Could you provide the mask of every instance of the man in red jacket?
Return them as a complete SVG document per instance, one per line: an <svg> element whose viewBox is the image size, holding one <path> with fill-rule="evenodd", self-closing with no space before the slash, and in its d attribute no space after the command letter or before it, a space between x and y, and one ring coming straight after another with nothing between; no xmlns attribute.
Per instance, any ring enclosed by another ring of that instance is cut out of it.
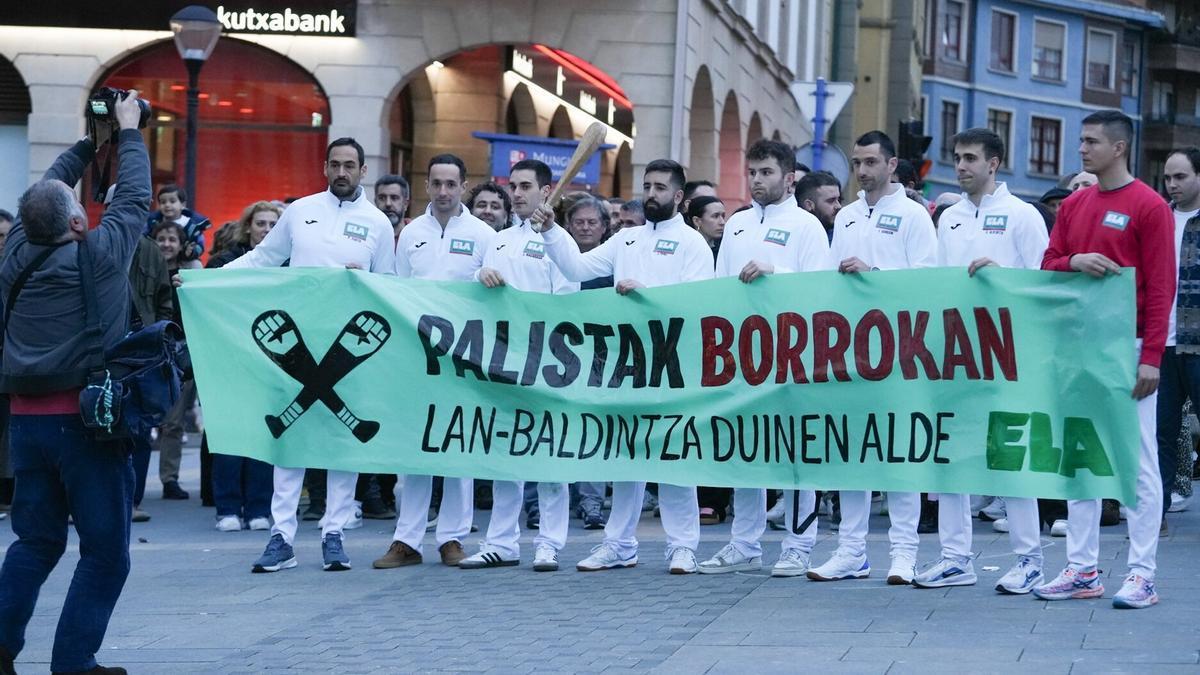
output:
<svg viewBox="0 0 1200 675"><path fill-rule="evenodd" d="M1173 237L1174 223L1169 205L1151 188L1131 175L1127 166L1133 135L1132 120L1119 111L1101 111L1087 116L1082 123L1080 153L1084 170L1097 175L1098 184L1077 191L1063 201L1042 264L1044 270L1082 272L1098 278L1121 273L1121 267L1133 267L1136 275L1137 339L1139 354L1136 383L1131 395L1136 399L1140 423L1141 459L1137 482L1137 506L1128 513L1130 572L1112 602L1116 608L1143 608L1158 603L1154 579L1163 498L1156 446L1156 408L1159 367L1167 336L1168 318L1175 294L1176 274ZM1034 589L1034 595L1046 600L1101 597L1104 590L1097 571L1101 500L1070 500L1067 545L1068 566L1052 581Z"/></svg>

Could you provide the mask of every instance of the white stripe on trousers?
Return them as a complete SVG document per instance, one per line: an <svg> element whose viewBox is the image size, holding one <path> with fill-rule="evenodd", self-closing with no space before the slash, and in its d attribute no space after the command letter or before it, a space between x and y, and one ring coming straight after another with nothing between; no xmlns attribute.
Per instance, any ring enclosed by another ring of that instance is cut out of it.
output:
<svg viewBox="0 0 1200 675"><path fill-rule="evenodd" d="M1140 461L1136 485L1137 507L1129 509L1127 521L1129 544L1127 563L1130 571L1150 580L1155 578L1157 549L1162 516L1162 484L1159 470L1156 432L1157 418L1157 390L1149 396L1137 402L1140 431ZM1069 566L1078 570L1094 569L1099 563L1099 525L1101 513L1101 500L1069 500L1068 505L1067 557Z"/></svg>
<svg viewBox="0 0 1200 675"><path fill-rule="evenodd" d="M661 521L667 540L666 557L670 556L676 548L689 548L694 552L699 544L699 509L695 487L677 486L660 483L658 495ZM646 483L642 482L614 482L612 507L605 530L604 542L625 558L637 554L638 545L636 531L641 512Z"/></svg>
<svg viewBox="0 0 1200 675"><path fill-rule="evenodd" d="M524 482L502 481L493 481L493 504L485 541L481 547L481 551L496 551L510 558L519 558L520 516L523 505ZM538 532L534 539L534 545L548 544L559 552L565 546L569 523L569 493L566 483L555 483L539 482L537 486L540 520Z"/></svg>
<svg viewBox="0 0 1200 675"><path fill-rule="evenodd" d="M432 477L427 475L402 475L397 487L401 490L398 501L400 506L393 540L401 541L420 553L428 521L428 511L431 505L432 489ZM446 477L443 481L443 491L435 537L438 547L452 540L461 543L470 532L473 518L473 479L454 478Z"/></svg>
<svg viewBox="0 0 1200 675"><path fill-rule="evenodd" d="M282 534L287 543L292 544L297 531L297 512L306 469L275 466L273 473L274 487L271 504L271 510L274 523L271 534ZM349 472L327 470L326 510L319 523L323 537L331 533L342 534L344 526L354 515L354 498L358 474Z"/></svg>

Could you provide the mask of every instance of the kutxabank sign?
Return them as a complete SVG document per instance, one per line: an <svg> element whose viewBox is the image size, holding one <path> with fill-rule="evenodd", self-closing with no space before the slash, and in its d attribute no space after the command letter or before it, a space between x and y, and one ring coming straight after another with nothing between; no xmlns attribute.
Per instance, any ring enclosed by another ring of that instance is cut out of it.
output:
<svg viewBox="0 0 1200 675"><path fill-rule="evenodd" d="M638 291L625 298L605 289L558 297L464 283L429 282L344 270L294 269L187 271L180 294L212 451L250 456L284 466L541 481L642 480L675 484L923 491L1073 498L1116 497L1133 504L1139 439L1133 389L1135 371L1133 274L1098 280L1081 275L988 268L971 278L960 268L850 274L822 273L774 275L746 285L727 279Z"/></svg>

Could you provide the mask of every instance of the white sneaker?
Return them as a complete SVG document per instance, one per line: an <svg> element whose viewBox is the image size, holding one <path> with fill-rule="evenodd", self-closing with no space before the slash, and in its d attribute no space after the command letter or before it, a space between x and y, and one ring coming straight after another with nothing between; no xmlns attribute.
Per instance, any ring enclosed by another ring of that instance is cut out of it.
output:
<svg viewBox="0 0 1200 675"><path fill-rule="evenodd" d="M552 546L545 543L537 544L533 566L533 570L538 572L551 571L557 571L559 568L558 551Z"/></svg>
<svg viewBox="0 0 1200 675"><path fill-rule="evenodd" d="M242 530L242 524L240 519L238 516L228 515L219 518L216 524L216 530L223 532L233 532Z"/></svg>
<svg viewBox="0 0 1200 675"><path fill-rule="evenodd" d="M1001 497L997 497L986 507L979 512L979 519L987 521L994 521L1006 516L1006 507L1005 500Z"/></svg>
<svg viewBox="0 0 1200 675"><path fill-rule="evenodd" d="M607 544L602 544L593 548L591 555L578 563L576 569L583 572L632 567L637 566L637 557L636 553L626 558L622 557L613 547Z"/></svg>
<svg viewBox="0 0 1200 675"><path fill-rule="evenodd" d="M716 554L711 558L699 564L697 571L701 574L720 574L741 571L758 570L762 567L761 556L745 556L731 544L727 544Z"/></svg>
<svg viewBox="0 0 1200 675"><path fill-rule="evenodd" d="M1005 594L1028 594L1035 587L1043 583L1044 578L1041 566L1037 561L1026 556L1020 556L1017 563L1000 579L995 588L996 591Z"/></svg>
<svg viewBox="0 0 1200 675"><path fill-rule="evenodd" d="M1064 519L1058 519L1053 522L1050 531L1051 536L1056 537L1066 537L1068 532L1068 521Z"/></svg>
<svg viewBox="0 0 1200 675"><path fill-rule="evenodd" d="M698 569L694 551L692 549L684 547L679 547L674 550L670 556L669 569L669 573L677 575L697 573Z"/></svg>
<svg viewBox="0 0 1200 675"><path fill-rule="evenodd" d="M254 531L264 531L270 529L270 522L268 518L264 517L258 517L250 520L248 524L248 529Z"/></svg>
<svg viewBox="0 0 1200 675"><path fill-rule="evenodd" d="M483 550L475 554L465 558L460 561L457 566L461 569L481 569L485 568L513 566L519 565L519 557L510 558L498 551L492 550Z"/></svg>
<svg viewBox="0 0 1200 675"><path fill-rule="evenodd" d="M779 522L781 525L786 517L786 504L784 496L780 496L772 507L766 512L766 520L769 522Z"/></svg>
<svg viewBox="0 0 1200 675"><path fill-rule="evenodd" d="M994 498L995 497L984 495L970 495L970 508L973 517L978 517L978 513L989 505Z"/></svg>
<svg viewBox="0 0 1200 675"><path fill-rule="evenodd" d="M953 586L963 586L974 585L977 581L977 576L970 560L963 562L944 557L912 578L912 585L919 588L937 588ZM893 578L889 575L889 584Z"/></svg>
<svg viewBox="0 0 1200 675"><path fill-rule="evenodd" d="M355 507L353 515L343 527L344 530L358 529L364 526L361 502L355 501Z"/></svg>
<svg viewBox="0 0 1200 675"><path fill-rule="evenodd" d="M887 579L888 585L910 585L913 581L915 577L915 558L902 554L893 556Z"/></svg>
<svg viewBox="0 0 1200 675"><path fill-rule="evenodd" d="M812 580L819 581L833 581L868 577L870 573L870 566L866 555L852 555L838 549L829 560L822 565L807 571L807 577Z"/></svg>
<svg viewBox="0 0 1200 675"><path fill-rule="evenodd" d="M993 531L1000 533L1008 533L1010 529L1008 518L1004 517L996 520L992 523Z"/></svg>
<svg viewBox="0 0 1200 675"><path fill-rule="evenodd" d="M1174 513L1186 511L1190 504L1192 497L1190 496L1185 497L1177 493L1172 492L1168 511Z"/></svg>
<svg viewBox="0 0 1200 675"><path fill-rule="evenodd" d="M797 548L789 548L784 550L779 559L772 569L771 576L776 577L792 577L804 575L808 570L810 562L810 554L803 551Z"/></svg>

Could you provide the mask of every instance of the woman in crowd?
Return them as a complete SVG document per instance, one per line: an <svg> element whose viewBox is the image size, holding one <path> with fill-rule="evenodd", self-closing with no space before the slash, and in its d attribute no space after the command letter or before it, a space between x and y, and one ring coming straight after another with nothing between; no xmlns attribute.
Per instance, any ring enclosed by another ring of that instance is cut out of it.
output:
<svg viewBox="0 0 1200 675"><path fill-rule="evenodd" d="M692 199L689 203L686 215L687 222L700 233L711 248L715 262L719 250L725 227L726 215L724 203L718 198L713 196L700 196ZM699 486L698 491L698 500L700 508L700 525L713 525L724 522L727 518L728 508L733 492L732 488Z"/></svg>
<svg viewBox="0 0 1200 675"><path fill-rule="evenodd" d="M217 510L217 529L224 532L239 531L245 527L251 530L267 530L270 526L269 514L273 487L273 469L270 464L251 458L212 453L213 494ZM207 268L213 269L222 267L253 249L265 238L279 218L282 210L270 202L260 201L248 206L235 224L231 243L209 260ZM207 446L206 436L201 444Z"/></svg>

